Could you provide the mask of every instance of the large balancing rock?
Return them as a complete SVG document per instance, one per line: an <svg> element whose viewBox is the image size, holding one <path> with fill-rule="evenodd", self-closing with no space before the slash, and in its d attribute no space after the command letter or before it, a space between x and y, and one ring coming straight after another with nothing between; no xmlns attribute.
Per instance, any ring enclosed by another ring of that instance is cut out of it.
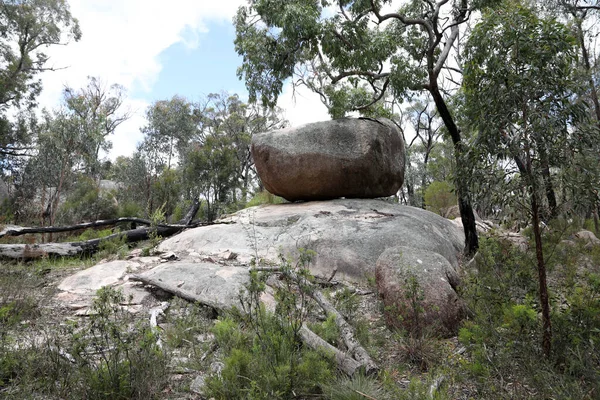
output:
<svg viewBox="0 0 600 400"><path fill-rule="evenodd" d="M252 142L252 151L257 171L266 189L270 192L291 201L302 200L323 200L343 197L352 198L374 198L395 195L404 181L405 157L404 143L400 130L388 119L355 119L345 118L331 121L312 123L297 127L263 133L254 136Z"/></svg>

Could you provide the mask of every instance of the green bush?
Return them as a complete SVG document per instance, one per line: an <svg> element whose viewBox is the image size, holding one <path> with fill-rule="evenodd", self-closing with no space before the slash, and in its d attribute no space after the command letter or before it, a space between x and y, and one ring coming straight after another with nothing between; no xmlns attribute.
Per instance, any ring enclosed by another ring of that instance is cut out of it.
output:
<svg viewBox="0 0 600 400"><path fill-rule="evenodd" d="M434 181L429 185L425 191L424 196L425 203L427 210L440 214L441 214L442 210L457 204L457 200L456 196L453 192L453 188L451 184L445 181Z"/></svg>
<svg viewBox="0 0 600 400"><path fill-rule="evenodd" d="M300 330L307 317L308 312L306 290L301 283L303 279L310 279L307 270L307 265L313 252L301 251L300 261L293 267L288 260L282 259L281 267L284 275L293 269L300 277L299 289L295 287L285 278L283 286L276 290L275 297L279 302L275 313L267 311L261 302L260 297L265 287L266 275L253 271L246 292L241 298L241 310L236 317L221 319L215 326L213 330L217 343L224 351L224 367L220 375L213 375L207 379L207 397L218 399L279 399L304 398L319 394L321 384L330 380L333 376L333 365L331 360L316 352L305 348L300 339Z"/></svg>
<svg viewBox="0 0 600 400"><path fill-rule="evenodd" d="M130 201L124 201L119 203L117 214L118 217L140 217L144 215L143 208L138 204L134 202Z"/></svg>
<svg viewBox="0 0 600 400"><path fill-rule="evenodd" d="M167 384L167 357L157 344L158 335L148 326L134 323L133 317L119 305L124 301L123 294L111 288L103 288L98 291L91 310L89 321L73 322L48 332L34 330L29 332L7 332L4 324L0 324L0 354L0 392L10 391L17 398L43 398L80 399L151 399L160 397L161 390ZM5 309L3 317L8 315Z"/></svg>
<svg viewBox="0 0 600 400"><path fill-rule="evenodd" d="M108 192L100 191L95 181L86 177L80 177L72 190L68 194L65 202L59 207L57 215L57 220L63 224L77 223L83 221L93 221L101 219L105 219L116 218L118 211L118 207L114 194Z"/></svg>
<svg viewBox="0 0 600 400"><path fill-rule="evenodd" d="M98 229L90 228L88 229L87 229L83 232L77 237L77 241L85 241L94 239L107 237L113 233L113 230L109 228L105 229Z"/></svg>
<svg viewBox="0 0 600 400"><path fill-rule="evenodd" d="M111 256L115 256L119 259L122 259L126 257L129 249L125 234L119 235L110 239L106 239L99 242L99 250L95 257L101 259L106 258Z"/></svg>
<svg viewBox="0 0 600 400"><path fill-rule="evenodd" d="M106 287L99 290L92 306L89 325L71 331L71 353L75 361L76 381L70 383L73 387L73 398L100 399L150 399L159 397L161 389L166 385L167 375L167 357L157 344L158 337L149 326L133 325L132 317L119 305L125 300L120 292Z"/></svg>
<svg viewBox="0 0 600 400"><path fill-rule="evenodd" d="M218 345L225 351L224 367L220 375L213 375L207 379L207 396L217 399L287 399L298 396L310 396L320 392L320 384L329 380L332 376L332 364L320 354L304 348L290 327L282 323L282 319L274 314L269 313L263 309L260 313L260 334L253 332L244 332L242 323L229 319L220 320L213 329Z"/></svg>
<svg viewBox="0 0 600 400"><path fill-rule="evenodd" d="M331 314L326 320L320 323L309 324L310 329L326 341L335 346L339 345L338 344L338 339L340 335L340 331L335 319L335 315Z"/></svg>
<svg viewBox="0 0 600 400"><path fill-rule="evenodd" d="M384 400L393 398L391 394L385 390L382 384L375 379L370 377L366 377L362 374L358 374L352 378L344 376L339 377L331 382L324 382L324 394L331 400L360 400L371 399Z"/></svg>
<svg viewBox="0 0 600 400"><path fill-rule="evenodd" d="M541 347L541 320L538 299L534 249L524 253L511 243L495 238L482 238L474 269L467 272L460 292L470 311L470 316L463 324L459 333L459 342L466 346L468 357L462 359L461 364L465 372L478 383L478 395L487 398L529 398L534 391L537 398L584 398L600 390L600 359L598 346L600 335L600 278L591 272L585 277L577 273L577 265L583 262L581 252L577 258L571 245L563 249L558 245L561 235L557 230L550 229L544 236L549 261L552 271L548 278L551 283L553 338L551 358L544 357ZM511 387L511 392L506 392L507 387Z"/></svg>
<svg viewBox="0 0 600 400"><path fill-rule="evenodd" d="M245 206L245 208L266 204L279 204L286 203L286 200L267 191L263 189L263 191L256 193L248 202Z"/></svg>

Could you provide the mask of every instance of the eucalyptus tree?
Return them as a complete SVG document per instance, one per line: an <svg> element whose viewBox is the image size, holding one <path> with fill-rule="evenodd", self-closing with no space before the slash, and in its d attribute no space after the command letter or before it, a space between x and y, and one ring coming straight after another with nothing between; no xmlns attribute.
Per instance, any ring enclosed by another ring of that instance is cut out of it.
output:
<svg viewBox="0 0 600 400"><path fill-rule="evenodd" d="M459 166L463 166L462 156L464 148L461 132L448 105L448 90L456 89L446 77L461 71L453 57L461 28L468 20L473 11L498 1L448 0L410 0L406 1L354 0L250 0L248 5L239 8L235 21L237 35L235 41L236 49L244 61L237 74L245 80L251 101L260 98L264 104L275 104L286 80L293 77L295 84L302 84L319 94L334 118L342 116L349 111L368 113L388 94L401 98L409 98L413 93L428 92L454 146ZM465 253L471 254L479 247L469 189L468 168L463 168L466 172L455 180L466 239Z"/></svg>
<svg viewBox="0 0 600 400"><path fill-rule="evenodd" d="M42 225L49 224L54 225L60 201L74 180L74 175L77 171L78 159L75 155L76 149L81 147L80 137L64 107L53 112L43 111L36 135L36 154L30 157L24 168L20 191L26 194L24 198L39 200L39 204L33 206L39 209L38 215L42 218Z"/></svg>
<svg viewBox="0 0 600 400"><path fill-rule="evenodd" d="M71 14L68 3L64 0L3 0L0 5L0 157L18 157L27 154L31 149L31 130L23 131L23 120L9 118L8 111L12 109L30 109L37 105L35 101L41 90L41 81L37 78L41 72L54 69L48 65L49 57L45 51L52 46L65 44L72 40L79 41L81 34L78 22Z"/></svg>
<svg viewBox="0 0 600 400"><path fill-rule="evenodd" d="M147 142L152 144L154 151L161 153L161 157L164 158L165 168L169 169L173 166L176 159L183 157L190 141L197 134L200 121L195 105L183 97L177 95L168 100L160 100L155 102L147 109L146 114L147 123L141 130L144 135Z"/></svg>
<svg viewBox="0 0 600 400"><path fill-rule="evenodd" d="M84 173L93 179L99 178L100 166L100 150L109 151L112 145L108 137L114 133L117 127L130 117L130 113L124 109L124 104L125 91L123 87L117 84L107 86L97 77L88 77L88 82L85 87L78 89L66 87L63 92L63 102L71 120L72 128L78 131L80 146L77 150Z"/></svg>
<svg viewBox="0 0 600 400"><path fill-rule="evenodd" d="M587 89L582 95L590 102L589 111L594 118L596 124L600 130L600 103L597 86L598 74L598 56L597 39L600 34L598 27L600 12L600 0L551 0L545 3L545 7L567 21L570 25L576 38L580 56L578 61L587 83ZM577 152L573 155L579 162L578 172L583 170L583 174L579 173L571 174L571 179L579 181L581 190L573 197L583 204L583 208L590 210L594 217L596 233L600 233L600 223L599 219L600 207L600 148L598 140L593 140L587 145L581 142Z"/></svg>
<svg viewBox="0 0 600 400"><path fill-rule="evenodd" d="M266 107L256 103L247 104L242 101L237 94L230 95L226 93L209 94L202 107L202 134L205 139L209 135L223 135L227 137L230 145L235 149L237 164L234 171L236 183L234 191L241 189L241 202L246 203L248 194L252 188L252 184L257 180L257 176L250 148L252 136L255 134L283 128L287 125L287 121L282 117L282 110L277 107ZM237 197L234 192L232 196Z"/></svg>
<svg viewBox="0 0 600 400"><path fill-rule="evenodd" d="M548 194L552 187L552 178L547 172L549 167L568 164L568 150L581 132L574 136L572 130L578 119L585 117L585 112L576 97L580 90L580 83L575 73L577 53L576 40L566 26L552 18L541 18L536 10L514 0L506 0L501 9L485 11L482 21L474 29L468 41L465 56L464 94L466 103L465 112L476 135L472 149L476 159L500 158L513 161L518 173L505 178L519 183L526 200L535 238L540 300L543 319L543 350L546 355L550 355L552 335L545 266L540 227L540 220L545 194L550 208L554 206Z"/></svg>
<svg viewBox="0 0 600 400"><path fill-rule="evenodd" d="M202 143L193 143L190 150L186 156L186 163L182 166L184 184L191 198L202 198L205 204L204 213L206 220L211 221L215 219L228 207L236 208L236 200L233 196L238 183L236 171L239 165L237 158L237 152L229 136L218 134L209 134Z"/></svg>
<svg viewBox="0 0 600 400"><path fill-rule="evenodd" d="M416 101L407 108L406 117L414 130L414 135L411 140L407 145L408 160L407 167L407 175L405 179L410 205L425 207L423 192L429 183L433 181L428 173L428 165L433 151L436 146L440 144L439 141L442 134L440 120L434 105L426 101ZM415 192L416 188L420 189Z"/></svg>
<svg viewBox="0 0 600 400"><path fill-rule="evenodd" d="M34 130L35 146L32 150L23 170L19 172L20 178L21 193L30 193L29 200L39 195L41 214L50 224L54 224L61 199L79 176L84 175L93 180L97 179L100 166L99 150L110 148L106 137L128 116L119 112L122 101L120 87L114 86L109 90L105 90L98 80L91 78L86 88L78 90L68 88L64 89L62 105L51 111L42 110L40 121L29 126Z"/></svg>

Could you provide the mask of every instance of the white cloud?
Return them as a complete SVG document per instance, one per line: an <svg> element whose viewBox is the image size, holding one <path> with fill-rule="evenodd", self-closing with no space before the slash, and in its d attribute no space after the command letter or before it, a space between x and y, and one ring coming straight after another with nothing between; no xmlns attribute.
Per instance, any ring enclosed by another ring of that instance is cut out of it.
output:
<svg viewBox="0 0 600 400"><path fill-rule="evenodd" d="M294 92L292 83L290 82L284 86L283 92L278 99L278 106L282 108L285 112L285 118L289 121L292 126L297 126L308 123L322 121L331 119L326 108L321 101L319 95L302 86L297 88Z"/></svg>
<svg viewBox="0 0 600 400"><path fill-rule="evenodd" d="M57 46L49 50L50 64L56 68L66 68L42 74L44 89L39 99L41 107L53 108L58 105L65 85L75 88L85 86L88 75L98 77L106 84L118 83L130 91L143 91L150 93L162 69L159 57L161 53L174 44L180 43L191 49L198 47L201 35L206 32L210 23L230 23L238 7L246 4L246 0L172 0L168 3L161 0L70 0L71 12L79 21L83 35L81 41L64 46ZM294 125L331 119L317 95L304 88L299 88L293 97L292 85L287 84L277 104L286 111L286 118ZM116 132L110 139L114 144L109 156L113 159L120 155L131 155L142 136L139 130L145 123L144 113L149 104L144 99L128 97L123 105L133 112L131 119L119 126ZM231 84L223 81L223 88Z"/></svg>
<svg viewBox="0 0 600 400"><path fill-rule="evenodd" d="M39 99L40 105L49 108L55 107L60 101L62 89L66 85L76 88L84 86L88 76L98 76L107 84L118 83L130 91L135 88L150 92L161 71L159 56L164 50L177 43L182 43L189 48L198 47L200 33L206 32L208 22L230 22L240 4L244 4L244 0L172 0L168 2L157 0L70 0L72 15L79 19L83 35L80 42L51 48L48 52L51 57L50 66L63 69L43 74L42 79L44 89ZM143 100L128 98L126 104L130 109L137 110L132 119L120 126L113 138L113 156L131 153L140 137L139 128L144 122L143 115L146 104Z"/></svg>

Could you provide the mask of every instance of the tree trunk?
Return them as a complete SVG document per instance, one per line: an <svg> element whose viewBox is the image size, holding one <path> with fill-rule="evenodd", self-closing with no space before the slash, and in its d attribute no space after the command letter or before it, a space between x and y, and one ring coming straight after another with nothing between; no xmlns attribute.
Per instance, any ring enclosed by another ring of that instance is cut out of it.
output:
<svg viewBox="0 0 600 400"><path fill-rule="evenodd" d="M462 142L460 132L454 121L450 112L439 90L437 82L431 82L429 88L431 94L438 111L452 139L454 146L454 151L457 164L457 172L460 172L456 179L456 186L459 208L465 236L465 247L464 251L465 255L470 256L474 255L478 248L478 239L475 218L471 202L470 193L468 184L469 178L464 176L466 168L461 168L464 143Z"/></svg>
<svg viewBox="0 0 600 400"><path fill-rule="evenodd" d="M533 217L533 227L536 249L536 253L539 281L539 294L542 311L543 332L542 341L542 346L545 357L549 357L551 353L551 346L552 334L550 314L548 290L547 285L547 276L543 254L541 233L540 228L539 211L538 196L535 189L535 186L532 186L531 201L531 205Z"/></svg>
<svg viewBox="0 0 600 400"><path fill-rule="evenodd" d="M542 240L540 226L539 203L537 188L535 177L532 172L531 157L527 153L527 165L519 156L514 156L514 159L520 172L528 181L531 198L532 226L535 241L539 288L539 293L540 303L542 310L542 322L543 328L542 346L545 357L549 357L551 352L551 344L552 336L547 279L545 263L543 253Z"/></svg>
<svg viewBox="0 0 600 400"><path fill-rule="evenodd" d="M351 355L341 351L324 340L312 331L304 323L298 332L301 339L306 345L314 350L333 357L339 369L349 376L353 376L365 366L351 356ZM155 286L186 300L208 306L212 308L218 313L222 313L226 311L218 304L200 293L193 294L182 290L174 286L161 281L146 277L137 275L133 275L128 279L150 285Z"/></svg>
<svg viewBox="0 0 600 400"><path fill-rule="evenodd" d="M540 159L542 176L549 209L547 219L551 220L556 218L558 209L556 196L554 188L551 177L549 164L547 155L545 149L540 150Z"/></svg>
<svg viewBox="0 0 600 400"><path fill-rule="evenodd" d="M600 102L596 90L595 85L592 74L592 71L589 54L585 44L585 40L583 30L581 24L581 20L575 14L577 33L579 45L581 49L582 53L582 57L585 69L588 74L588 81L590 88L590 93L594 107L595 115L598 122L600 125Z"/></svg>
<svg viewBox="0 0 600 400"><path fill-rule="evenodd" d="M111 240L124 238L125 242L134 242L149 239L151 232L162 237L167 237L177 233L184 229L194 227L191 222L199 208L199 202L196 200L184 218L181 225L171 225L161 224L154 227L139 228L113 234L106 237L79 242L58 243L26 244L0 244L0 258L19 259L31 259L45 257L53 257L72 256L84 254L92 254L98 251L101 243ZM4 235L15 236L28 233L55 232L62 232L76 230L85 227L113 225L120 222L133 221L147 224L152 222L146 220L134 218L123 218L115 220L99 221L67 227L23 228L19 230L7 231Z"/></svg>
<svg viewBox="0 0 600 400"><path fill-rule="evenodd" d="M152 225L152 221L144 219L124 217L120 218L107 220L100 220L92 222L73 225L60 227L55 227L51 226L47 227L23 227L7 230L0 234L0 238L7 236L20 236L30 234L56 233L78 231L86 229L107 226L114 226L123 223L132 223L149 226ZM158 224L157 227L174 228L178 228L182 229L188 227L193 227L198 225L192 225L188 224Z"/></svg>
<svg viewBox="0 0 600 400"><path fill-rule="evenodd" d="M596 235L599 235L600 233L600 226L599 215L599 211L600 205L599 207L598 203L594 203L593 217L594 221L594 226Z"/></svg>
<svg viewBox="0 0 600 400"><path fill-rule="evenodd" d="M125 242L134 242L148 239L153 232L162 237L168 237L180 231L185 227L174 227L140 228L123 232L116 233L103 238L98 238L80 242L29 244L0 244L0 258L27 260L32 259L46 257L57 257L93 254L99 250L100 244L110 240L124 238Z"/></svg>

